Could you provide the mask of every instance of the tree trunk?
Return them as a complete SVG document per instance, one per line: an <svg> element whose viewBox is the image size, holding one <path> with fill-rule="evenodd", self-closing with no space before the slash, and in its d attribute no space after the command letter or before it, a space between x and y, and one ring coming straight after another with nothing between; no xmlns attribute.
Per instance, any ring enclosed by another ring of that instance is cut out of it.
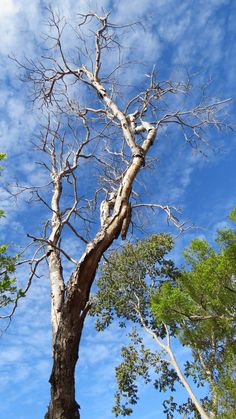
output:
<svg viewBox="0 0 236 419"><path fill-rule="evenodd" d="M71 304L71 309L63 313L56 337L53 349L53 366L50 379L51 389L51 399L48 411L44 419L80 419L79 406L75 399L75 381L74 377L76 364L78 359L78 349L83 327L83 318L77 312L81 312L81 308L76 306L77 301L74 301L73 307Z"/></svg>
<svg viewBox="0 0 236 419"><path fill-rule="evenodd" d="M53 338L53 366L51 376L49 381L51 385L51 401L45 419L80 419L79 406L75 399L75 385L74 374L78 356L80 340L83 328L84 320L89 309L89 295L91 286L93 282L100 259L102 255L111 244L115 238L119 235L126 212L127 205L122 202L119 214L115 218L104 230L98 233L93 241L89 244L76 269L71 276L67 286L66 298L60 313L60 319L55 336Z"/></svg>

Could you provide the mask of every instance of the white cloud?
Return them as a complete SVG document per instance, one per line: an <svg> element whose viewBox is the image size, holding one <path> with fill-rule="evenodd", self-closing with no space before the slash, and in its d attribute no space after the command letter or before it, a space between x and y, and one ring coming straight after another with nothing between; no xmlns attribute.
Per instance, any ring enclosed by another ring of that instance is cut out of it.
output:
<svg viewBox="0 0 236 419"><path fill-rule="evenodd" d="M12 0L1 0L0 27L0 31L1 39L0 52L4 54L9 53L9 49L17 42L17 27L15 27L14 22L17 18L18 13L20 9L20 5Z"/></svg>

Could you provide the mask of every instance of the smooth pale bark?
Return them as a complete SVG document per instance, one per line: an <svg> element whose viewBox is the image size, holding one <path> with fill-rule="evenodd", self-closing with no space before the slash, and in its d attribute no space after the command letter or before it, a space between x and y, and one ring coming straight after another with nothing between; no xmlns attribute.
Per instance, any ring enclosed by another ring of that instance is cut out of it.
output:
<svg viewBox="0 0 236 419"><path fill-rule="evenodd" d="M202 406L200 402L193 392L191 387L188 383L180 368L178 363L171 348L170 341L170 335L167 326L164 324L166 330L167 336L167 344L164 344L159 338L146 324L144 320L140 311L140 303L138 298L137 297L138 302L138 306L137 306L136 310L140 318L142 324L144 328L154 339L161 348L162 349L168 354L170 358L170 362L176 372L181 383L184 387L189 395L193 403L201 416L202 419L210 419L210 418L205 411Z"/></svg>
<svg viewBox="0 0 236 419"><path fill-rule="evenodd" d="M170 347L167 350L169 354L171 361L172 364L180 380L180 381L185 388L189 395L196 408L201 416L202 419L210 419L210 418L206 413L203 408L200 402L197 398L192 390L191 386L188 383L183 374Z"/></svg>

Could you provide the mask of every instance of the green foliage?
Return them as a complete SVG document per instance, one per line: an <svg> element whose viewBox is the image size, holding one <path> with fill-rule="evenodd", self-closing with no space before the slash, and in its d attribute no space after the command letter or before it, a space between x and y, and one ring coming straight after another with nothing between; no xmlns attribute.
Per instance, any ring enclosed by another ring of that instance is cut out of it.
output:
<svg viewBox="0 0 236 419"><path fill-rule="evenodd" d="M162 235L154 235L149 238L142 241L138 240L135 244L128 244L124 246L121 252L116 251L112 252L109 258L109 263L105 263L101 270L101 277L97 280L98 290L93 308L93 312L99 313L99 317L97 321L97 329L102 330L110 324L115 315L122 320L120 325L123 326L123 320L129 320L140 323L139 317L133 308L137 303L137 297L140 298L142 312L146 315L150 312L150 288L155 289L158 281L175 276L177 272L172 261L165 259L166 253L170 251L173 245L173 241L170 235L164 234Z"/></svg>
<svg viewBox="0 0 236 419"><path fill-rule="evenodd" d="M15 271L15 264L17 259L17 255L16 257L9 256L7 253L8 246L5 244L0 246L0 308L4 308L11 303L15 302L19 298L24 296L22 289L17 289L16 283L16 279L13 275ZM6 157L6 153L0 153L0 161ZM4 211L0 210L0 218L5 216ZM0 171L4 169L0 166Z"/></svg>
<svg viewBox="0 0 236 419"><path fill-rule="evenodd" d="M178 336L183 345L188 345L192 348L193 362L186 363L186 373L194 377L195 381L199 385L207 381L211 389L211 400L207 407L220 417L227 412L228 407L232 405L235 410L235 393L236 389L235 374L235 353L234 336L236 296L236 233L235 228L226 228L218 232L216 240L219 246L217 252L204 240L196 239L191 242L189 248L185 250L184 254L188 269L184 269L179 277L174 281L169 281L160 285L159 290L152 297L152 310L158 323L165 322ZM230 215L230 220L236 222L236 213L235 208Z"/></svg>
<svg viewBox="0 0 236 419"><path fill-rule="evenodd" d="M11 276L14 273L15 269L15 258L11 257L6 254L7 247L6 245L2 245L1 247L0 245L0 307L3 307L7 305L15 300L15 296L17 292L17 288L15 284L16 282L15 278Z"/></svg>
<svg viewBox="0 0 236 419"><path fill-rule="evenodd" d="M152 331L161 338L165 337L166 331L164 324L168 326L171 334L178 338L181 343L190 347L193 355L185 364L185 376L190 376L198 387L208 383L211 393L201 401L205 410L212 413L217 418L227 419L234 417L235 407L235 354L234 335L236 279L236 232L234 228L226 228L218 232L216 240L218 251L205 240L195 239L184 252L186 266L180 272L171 260L166 257L173 246L173 238L167 234L158 234L141 241L125 245L121 251L112 252L107 263L103 265L100 278L97 283L98 287L92 312L97 318L97 330L104 330L117 317L122 328L130 324L135 325L134 331L129 335L130 343L122 349L122 362L116 369L116 375L118 388L115 397L115 405L113 411L117 415L130 415L138 399L138 383L142 380L146 383L153 381L155 388L162 392L175 391L175 385L179 380L176 373L165 359L166 354L146 348L138 332L146 325ZM172 395L163 404L163 411L169 419L175 417L176 412L187 417L200 418L190 398L183 405L177 405ZM236 222L236 208L229 215L231 222ZM140 314L145 322L141 321Z"/></svg>
<svg viewBox="0 0 236 419"><path fill-rule="evenodd" d="M127 416L131 414L134 406L138 400L138 384L141 379L146 383L153 382L154 387L161 392L175 391L175 383L178 379L177 375L170 364L160 354L159 349L152 351L144 346L143 339L138 333L138 326L143 327L139 313L140 312L147 326L161 336L166 335L163 325L158 326L150 307L152 293L158 290L160 284L168 280L174 281L179 274L173 262L166 257L173 246L173 238L167 234L156 234L142 241L138 240L133 244L126 244L121 251L115 251L110 254L109 261L103 265L100 277L97 282L98 290L94 298L94 304L92 310L92 314L98 317L96 325L98 330L103 330L111 323L114 318L118 318L121 328L130 323L137 326L129 335L130 342L127 346L122 348L122 362L116 369L116 376L118 389L115 395L115 404L113 411L116 416L121 415ZM184 406L174 405L171 399L165 401L165 407L163 407L169 418L173 418L173 405L177 411L193 411L191 401Z"/></svg>
<svg viewBox="0 0 236 419"><path fill-rule="evenodd" d="M228 217L229 219L230 220L234 222L236 222L236 207L234 207L230 213Z"/></svg>
<svg viewBox="0 0 236 419"><path fill-rule="evenodd" d="M115 395L115 405L113 409L115 416L121 415L126 416L130 415L132 412L132 406L136 404L138 400L138 383L141 379L146 384L152 381L151 377L154 372L158 378L153 383L155 388L163 392L165 392L168 388L175 392L174 383L179 380L175 372L167 362L162 359L159 353L151 351L152 350L146 348L143 342L143 338L139 336L137 329L133 329L129 336L131 342L126 347L122 347L121 353L123 361L116 369L116 375L118 390Z"/></svg>
<svg viewBox="0 0 236 419"><path fill-rule="evenodd" d="M6 153L4 153L0 152L0 161L6 158L7 157ZM3 170L3 167L0 166L0 170Z"/></svg>

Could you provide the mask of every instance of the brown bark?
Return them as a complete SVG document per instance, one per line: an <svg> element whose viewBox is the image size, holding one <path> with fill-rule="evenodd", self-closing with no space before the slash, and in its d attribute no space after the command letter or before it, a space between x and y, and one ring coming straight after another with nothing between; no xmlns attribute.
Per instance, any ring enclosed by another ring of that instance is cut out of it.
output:
<svg viewBox="0 0 236 419"><path fill-rule="evenodd" d="M71 301L63 310L60 323L53 348L53 366L50 379L51 389L51 400L48 411L45 417L47 419L80 419L79 406L75 399L75 381L74 376L76 363L78 359L78 349L83 326L83 318L80 314L82 311L81 303L82 299L78 290Z"/></svg>

